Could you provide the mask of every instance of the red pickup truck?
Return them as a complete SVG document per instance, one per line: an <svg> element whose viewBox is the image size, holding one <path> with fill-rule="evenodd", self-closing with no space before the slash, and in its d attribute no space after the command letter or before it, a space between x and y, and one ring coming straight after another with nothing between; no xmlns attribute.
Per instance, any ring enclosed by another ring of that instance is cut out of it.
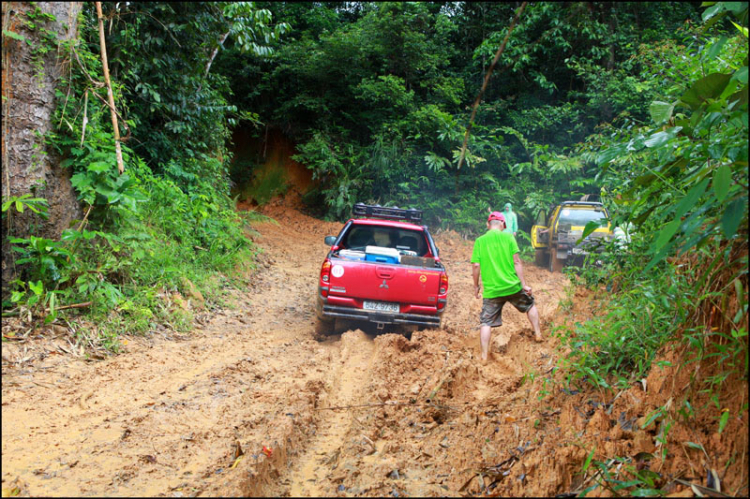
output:
<svg viewBox="0 0 750 499"><path fill-rule="evenodd" d="M338 318L374 322L380 330L387 324L412 324L424 327L439 327L447 304L448 278L445 267L440 261L438 250L426 226L421 224L422 211L358 204L353 209L354 218L347 221L338 236L326 236L325 243L331 246L320 272L316 305L317 321L316 331L324 335L334 332L334 321Z"/></svg>

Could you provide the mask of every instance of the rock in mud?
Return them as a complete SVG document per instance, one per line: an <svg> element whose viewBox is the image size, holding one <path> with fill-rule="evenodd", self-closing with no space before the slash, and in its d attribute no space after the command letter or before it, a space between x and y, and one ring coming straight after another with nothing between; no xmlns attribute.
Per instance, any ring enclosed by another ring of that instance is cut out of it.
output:
<svg viewBox="0 0 750 499"><path fill-rule="evenodd" d="M494 352L499 353L505 353L511 338L510 332L506 331L500 331L499 334L494 335L492 348Z"/></svg>

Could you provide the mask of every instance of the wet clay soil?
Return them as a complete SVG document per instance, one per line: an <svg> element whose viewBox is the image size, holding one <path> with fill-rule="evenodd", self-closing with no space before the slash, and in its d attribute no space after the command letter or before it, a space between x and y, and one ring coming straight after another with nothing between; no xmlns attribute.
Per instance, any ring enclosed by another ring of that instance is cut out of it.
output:
<svg viewBox="0 0 750 499"><path fill-rule="evenodd" d="M254 223L256 242L264 249L248 289L236 295L237 307L216 313L203 326L176 340L156 336L129 338L124 354L91 363L53 349L29 359L28 347L3 343L2 406L2 488L18 487L22 495L67 496L95 495L118 496L449 496L473 494L543 496L579 491L590 484L580 472L589 450L597 444L597 459L657 452L655 434L617 421L643 418L654 405L639 386L617 396L589 393L564 393L547 383L559 358L558 340L550 336L550 322L562 321L558 303L565 296L566 276L526 264L526 279L534 290L546 340L535 344L526 316L506 307L503 326L494 332L494 358L484 367L478 360L478 316L481 302L473 296L469 259L472 243L448 232L435 236L450 277L449 305L442 330L380 332L359 324L340 324L343 333L321 338L314 336L314 299L319 269L328 248L323 243L324 236L338 233L341 224L318 221L278 202L262 208L275 222ZM704 460L696 449L686 449L682 462L662 471L685 469L684 478L700 477L706 466L724 465L734 449L736 465L748 450L721 438L714 444L718 457ZM648 390L673 389L674 381L654 375ZM738 471L723 471L734 484L743 483ZM701 433L707 447L714 432ZM682 493L682 485L673 485L671 492ZM583 317L591 311L575 309Z"/></svg>

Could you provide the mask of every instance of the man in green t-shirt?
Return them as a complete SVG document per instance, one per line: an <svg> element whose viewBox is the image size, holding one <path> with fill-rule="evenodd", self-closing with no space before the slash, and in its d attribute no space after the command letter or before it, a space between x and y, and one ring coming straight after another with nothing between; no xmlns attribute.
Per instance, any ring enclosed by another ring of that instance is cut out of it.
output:
<svg viewBox="0 0 750 499"><path fill-rule="evenodd" d="M471 259L476 298L483 296L479 281L480 275L484 291L482 310L480 314L480 339L483 362L488 358L491 335L491 328L502 325L501 313L505 303L510 302L518 310L526 313L534 331L536 341L542 341L539 323L539 317L532 294L531 287L526 285L516 240L511 233L503 232L505 225L505 218L501 212L492 212L489 216L487 222L488 231L475 241Z"/></svg>

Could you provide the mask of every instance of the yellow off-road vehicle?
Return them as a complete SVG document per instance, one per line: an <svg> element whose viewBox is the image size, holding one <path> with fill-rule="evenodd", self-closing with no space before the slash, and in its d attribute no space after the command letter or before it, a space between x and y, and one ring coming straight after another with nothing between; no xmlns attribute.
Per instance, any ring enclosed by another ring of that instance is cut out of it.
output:
<svg viewBox="0 0 750 499"><path fill-rule="evenodd" d="M565 201L553 208L547 220L547 225L533 225L531 231L531 242L536 251L535 260L536 264L543 267L547 265L551 272L560 271L564 265L580 264L586 255L593 252L600 252L603 247L603 243L613 238L613 234L610 224L598 228L583 240L579 242L587 222L610 218L608 212L602 203L586 201Z"/></svg>

